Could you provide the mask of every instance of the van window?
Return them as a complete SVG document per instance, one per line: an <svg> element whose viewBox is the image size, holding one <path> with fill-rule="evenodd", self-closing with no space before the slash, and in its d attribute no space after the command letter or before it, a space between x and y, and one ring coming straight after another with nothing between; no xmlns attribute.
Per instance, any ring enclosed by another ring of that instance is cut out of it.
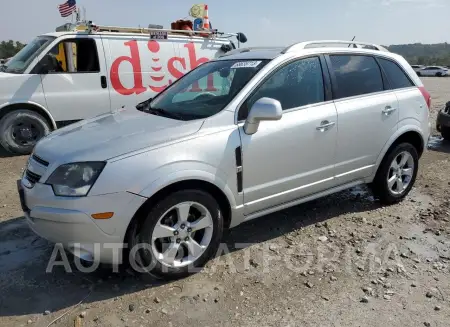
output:
<svg viewBox="0 0 450 327"><path fill-rule="evenodd" d="M242 120L246 118L249 110L256 101L264 97L268 97L280 101L283 110L286 110L316 103L323 102L325 98L324 91L324 85L320 61L318 57L312 57L295 61L281 68L277 71L259 87L255 93L248 99L239 112L238 120Z"/></svg>
<svg viewBox="0 0 450 327"><path fill-rule="evenodd" d="M386 59L378 58L378 60L384 72L387 76L389 80L390 88L395 89L404 88L414 86L414 85L401 68L397 64L392 61Z"/></svg>
<svg viewBox="0 0 450 327"><path fill-rule="evenodd" d="M383 91L384 87L380 69L375 59L371 56L357 55L347 56L349 55L330 55L330 59L332 65L331 69L335 76L336 82L335 88L338 90L334 95L335 99L361 95L366 94Z"/></svg>
<svg viewBox="0 0 450 327"><path fill-rule="evenodd" d="M99 60L95 40L91 39L72 39L70 40L65 40L59 43L52 48L44 59L46 61L49 72L56 73L87 73L98 72L100 71L99 64Z"/></svg>
<svg viewBox="0 0 450 327"><path fill-rule="evenodd" d="M232 59L230 60L222 60L210 61L202 64L177 80L162 92L157 95L143 111L152 114L165 116L173 119L186 120L203 119L216 114L225 108L230 102L245 86L270 60L242 60Z"/></svg>

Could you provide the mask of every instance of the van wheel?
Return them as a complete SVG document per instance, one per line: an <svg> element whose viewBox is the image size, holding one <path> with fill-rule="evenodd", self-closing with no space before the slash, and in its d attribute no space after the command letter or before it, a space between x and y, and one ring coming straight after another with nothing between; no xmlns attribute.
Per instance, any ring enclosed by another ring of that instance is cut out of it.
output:
<svg viewBox="0 0 450 327"><path fill-rule="evenodd" d="M24 109L20 110L15 110L6 114L0 121L0 144L9 152L16 154L30 154L39 139L50 133L50 128L45 118L36 112L29 110Z"/></svg>
<svg viewBox="0 0 450 327"><path fill-rule="evenodd" d="M179 191L171 194L152 207L140 229L135 236L131 246L136 247L130 249L130 259L135 260L132 265L138 272L146 272L157 277L165 279L175 279L187 276L197 271L206 264L209 259L216 254L223 234L223 219L218 202L209 194L200 190L191 189Z"/></svg>
<svg viewBox="0 0 450 327"><path fill-rule="evenodd" d="M410 191L414 184L417 175L418 167L418 155L415 147L408 143L401 143L396 146L386 154L378 170L375 178L371 186L373 192L382 204L392 204L401 201Z"/></svg>
<svg viewBox="0 0 450 327"><path fill-rule="evenodd" d="M446 127L442 126L440 127L441 131L441 134L444 139L444 140L449 141L450 141L450 127Z"/></svg>

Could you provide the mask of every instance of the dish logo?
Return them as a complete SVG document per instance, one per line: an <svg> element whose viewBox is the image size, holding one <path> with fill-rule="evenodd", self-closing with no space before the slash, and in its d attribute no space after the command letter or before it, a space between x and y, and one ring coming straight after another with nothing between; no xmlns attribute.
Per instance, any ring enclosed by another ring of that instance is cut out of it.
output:
<svg viewBox="0 0 450 327"><path fill-rule="evenodd" d="M195 44L191 42L182 45L187 51L187 58L175 56L169 58L167 62L167 70L163 71L163 67L160 62L161 58L157 55L160 53L160 43L154 40L150 40L147 45L148 49L152 55L152 63L151 68L153 73L150 77L152 84L147 86L143 84L143 77L141 63L141 58L137 41L133 40L124 43L129 49L130 55L121 56L115 59L112 64L110 73L111 79L111 84L115 91L122 95L140 94L144 92L149 88L154 92L158 93L163 90L175 80L183 76L184 72L179 70L176 66L177 62L182 67L184 71L191 70L204 63L210 60L205 57L197 58ZM120 65L125 62L129 62L133 69L133 87L129 88L125 87L120 79L119 72ZM213 76L212 74L207 77L207 87L203 91L217 91L213 82ZM203 90L196 81L187 92L200 92ZM166 75L168 71L169 76Z"/></svg>

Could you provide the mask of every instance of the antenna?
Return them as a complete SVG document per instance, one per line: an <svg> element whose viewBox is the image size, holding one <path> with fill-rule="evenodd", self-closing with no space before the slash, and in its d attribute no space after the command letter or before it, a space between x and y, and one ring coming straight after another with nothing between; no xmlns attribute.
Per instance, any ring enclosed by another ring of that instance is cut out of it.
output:
<svg viewBox="0 0 450 327"><path fill-rule="evenodd" d="M354 41L356 37L357 36L354 36L351 41ZM351 44L349 44L348 46L349 48Z"/></svg>

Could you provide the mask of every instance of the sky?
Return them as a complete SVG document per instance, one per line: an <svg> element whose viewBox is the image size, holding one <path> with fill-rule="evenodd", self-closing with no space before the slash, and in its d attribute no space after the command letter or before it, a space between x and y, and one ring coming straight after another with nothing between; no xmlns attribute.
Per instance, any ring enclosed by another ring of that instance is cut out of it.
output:
<svg viewBox="0 0 450 327"><path fill-rule="evenodd" d="M356 36L356 40L388 45L420 42L429 43L450 42L450 0L272 0L205 0L209 7L209 16L213 28L226 32L244 32L248 39L247 46L283 46L302 41L320 39L340 39L347 40ZM87 18L100 25L107 25L137 27L145 27L149 24L159 24L169 29L171 21L187 17L191 5L202 2L179 0L77 0L77 4L86 8ZM0 0L0 41L12 39L27 43L37 35L54 31L56 27L71 20L60 17L57 6L65 0Z"/></svg>

